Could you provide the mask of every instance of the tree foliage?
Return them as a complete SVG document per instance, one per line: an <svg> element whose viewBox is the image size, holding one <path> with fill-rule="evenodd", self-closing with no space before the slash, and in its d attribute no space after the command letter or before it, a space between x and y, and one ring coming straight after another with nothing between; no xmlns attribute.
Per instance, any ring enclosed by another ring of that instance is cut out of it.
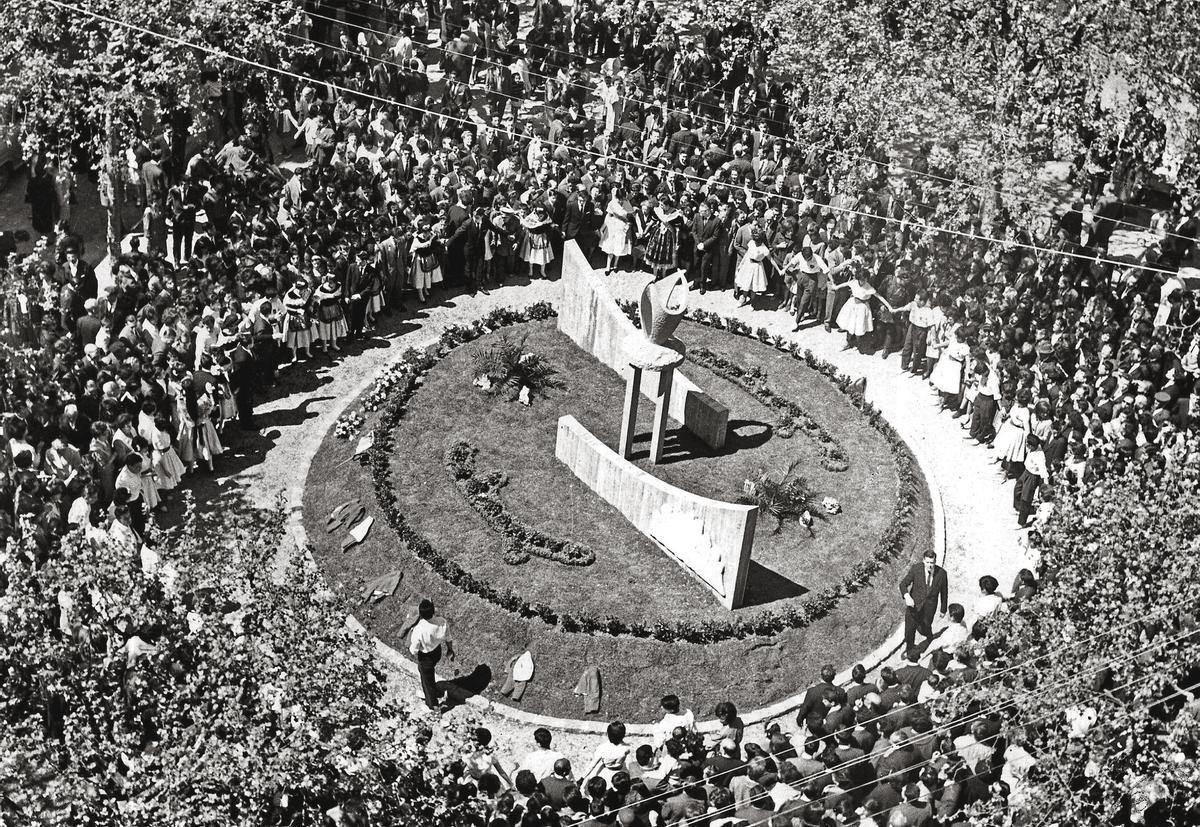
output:
<svg viewBox="0 0 1200 827"><path fill-rule="evenodd" d="M80 141L95 144L106 136L106 122L121 132L180 109L202 113L209 79L237 89L267 82L266 72L207 52L37 0L12 0L0 5L0 25L7 35L0 43L0 66L5 67L0 103L15 106L22 115L31 150L43 147L63 151ZM289 0L153 0L131 4L122 0L69 1L65 4L226 54L270 64L289 65L284 53L294 53L304 45L284 33L297 22L301 5Z"/></svg>
<svg viewBox="0 0 1200 827"><path fill-rule="evenodd" d="M192 510L185 522L159 545L160 561L142 560L133 549L88 540L79 532L64 538L60 553L40 568L25 550L10 547L2 567L8 578L0 600L0 660L6 677L0 686L0 774L6 795L35 823L117 825L321 824L328 809L364 810L390 823L438 824L455 816L445 808L438 769L457 752L457 730L447 725L438 734L448 753L441 756L421 723L397 704L367 636L346 626L347 609L323 583L317 570L296 554L281 562L279 551L285 540L285 514L238 511L204 515Z"/></svg>
<svg viewBox="0 0 1200 827"><path fill-rule="evenodd" d="M1008 737L1031 753L1036 760L1023 793L1033 823L1084 825L1131 824L1195 823L1200 813L1200 732L1196 724L1200 709L1200 603L1195 586L1200 576L1200 506L1194 469L1176 470L1158 479L1139 468L1090 490L1062 491L1061 502L1035 543L1044 575L1037 594L992 618L978 646L998 676L969 692L948 692L940 711L951 719L985 710L1004 717Z"/></svg>

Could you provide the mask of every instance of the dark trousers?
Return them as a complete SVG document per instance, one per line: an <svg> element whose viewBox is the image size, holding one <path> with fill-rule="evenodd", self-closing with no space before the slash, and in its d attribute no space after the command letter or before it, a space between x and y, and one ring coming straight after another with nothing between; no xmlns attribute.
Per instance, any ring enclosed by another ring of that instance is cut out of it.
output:
<svg viewBox="0 0 1200 827"><path fill-rule="evenodd" d="M465 275L468 286L473 290L483 283L486 277L486 264L480 251L471 251L466 253L465 257L464 268Z"/></svg>
<svg viewBox="0 0 1200 827"><path fill-rule="evenodd" d="M797 277L796 304L794 316L796 321L799 322L809 315L811 303L816 292L816 283L814 279L806 274L800 273Z"/></svg>
<svg viewBox="0 0 1200 827"><path fill-rule="evenodd" d="M1017 480L1014 488L1013 507L1018 513L1018 523L1022 526L1026 525L1033 506L1033 502L1041 483L1041 477L1023 470Z"/></svg>
<svg viewBox="0 0 1200 827"><path fill-rule="evenodd" d="M901 370L907 370L911 368L913 372L923 373L925 365L928 341L929 328L915 325L910 323L907 328L903 346L901 350Z"/></svg>
<svg viewBox="0 0 1200 827"><path fill-rule="evenodd" d="M192 222L175 222L173 226L172 251L174 261L178 264L191 258L195 226Z"/></svg>
<svg viewBox="0 0 1200 827"><path fill-rule="evenodd" d="M997 411L997 404L994 398L981 393L976 396L972 409L971 425L969 435L980 442L988 442L994 437L995 433L993 426L995 415Z"/></svg>
<svg viewBox="0 0 1200 827"><path fill-rule="evenodd" d="M362 334L365 326L366 314L370 296L364 295L362 297L350 299L349 308L348 328L350 337L356 337Z"/></svg>
<svg viewBox="0 0 1200 827"><path fill-rule="evenodd" d="M431 652L417 654L416 661L426 705L432 709L437 707L440 693L436 687L436 681L435 668L442 655L442 648L439 646Z"/></svg>
<svg viewBox="0 0 1200 827"><path fill-rule="evenodd" d="M497 283L501 283L511 275L515 268L515 255L510 252L501 253L497 252L493 252L493 257L490 262L490 278Z"/></svg>
<svg viewBox="0 0 1200 827"><path fill-rule="evenodd" d="M915 635L918 631L926 639L932 637L932 623L936 610L936 603L920 607L905 607L904 626L905 650L913 647L915 643Z"/></svg>
<svg viewBox="0 0 1200 827"><path fill-rule="evenodd" d="M902 350L903 346L903 342L906 337L904 329L900 321L890 320L881 325L882 332L884 339L882 347L884 358L894 352Z"/></svg>
<svg viewBox="0 0 1200 827"><path fill-rule="evenodd" d="M700 288L704 289L709 286L714 284L714 274L717 261L717 255L715 251L706 250L701 252L698 257L697 276Z"/></svg>

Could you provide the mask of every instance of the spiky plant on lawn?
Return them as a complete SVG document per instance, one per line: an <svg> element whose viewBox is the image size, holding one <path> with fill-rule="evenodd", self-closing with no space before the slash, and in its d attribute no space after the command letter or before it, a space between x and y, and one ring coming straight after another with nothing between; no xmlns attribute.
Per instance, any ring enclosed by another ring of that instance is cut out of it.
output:
<svg viewBox="0 0 1200 827"><path fill-rule="evenodd" d="M523 389L528 388L527 398L531 400L536 395L546 396L549 390L564 387L564 383L557 377L558 371L541 355L524 351L525 337L515 342L506 334L501 334L494 343L477 347L472 354L474 380L488 392L494 395L505 393L510 401L520 399Z"/></svg>
<svg viewBox="0 0 1200 827"><path fill-rule="evenodd" d="M764 470L760 470L757 476L745 481L744 489L737 501L743 504L758 506L760 513L774 518L777 522L773 533L779 533L786 519L800 520L813 535L812 524L814 514L820 516L818 497L811 488L806 478L794 473L799 461L795 461L789 465L784 473L777 479Z"/></svg>

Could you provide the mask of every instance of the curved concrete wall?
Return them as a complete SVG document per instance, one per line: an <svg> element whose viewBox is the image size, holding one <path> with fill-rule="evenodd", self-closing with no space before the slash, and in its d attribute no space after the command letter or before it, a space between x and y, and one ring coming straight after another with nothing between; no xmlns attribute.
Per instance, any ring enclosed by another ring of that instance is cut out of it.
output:
<svg viewBox="0 0 1200 827"><path fill-rule="evenodd" d="M628 520L714 593L726 608L738 608L743 600L758 510L756 506L734 504L706 498L679 489L638 468L599 440L570 415L559 418L555 456L596 493L619 510Z"/></svg>
<svg viewBox="0 0 1200 827"><path fill-rule="evenodd" d="M565 243L561 282L562 296L558 304L558 328L580 347L617 372L627 380L632 371L622 345L624 338L637 330L617 304L604 281L590 266L574 240ZM693 433L712 449L719 450L724 447L728 420L728 409L705 393L682 373L675 370L668 415ZM656 400L659 380L657 375L646 374L641 393L652 401Z"/></svg>

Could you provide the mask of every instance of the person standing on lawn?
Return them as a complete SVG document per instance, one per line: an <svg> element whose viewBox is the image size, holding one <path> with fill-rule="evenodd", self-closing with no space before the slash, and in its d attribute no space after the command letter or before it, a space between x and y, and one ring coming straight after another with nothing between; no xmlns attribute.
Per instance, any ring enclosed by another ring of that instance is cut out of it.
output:
<svg viewBox="0 0 1200 827"><path fill-rule="evenodd" d="M436 615L434 603L427 599L422 599L418 606L418 617L402 630L402 636L411 630L409 650L416 660L426 707L432 710L437 709L440 692L436 686L435 669L442 656L444 647L448 660L454 661L455 656L452 643L447 637L449 621Z"/></svg>

